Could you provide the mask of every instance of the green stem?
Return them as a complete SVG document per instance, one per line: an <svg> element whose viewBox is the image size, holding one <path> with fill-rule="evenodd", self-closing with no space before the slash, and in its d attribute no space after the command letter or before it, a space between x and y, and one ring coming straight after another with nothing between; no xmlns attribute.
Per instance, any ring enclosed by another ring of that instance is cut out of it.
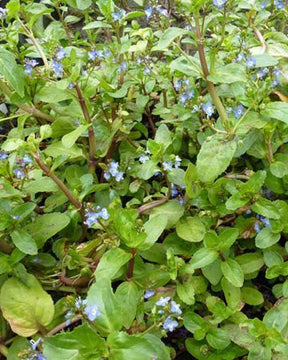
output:
<svg viewBox="0 0 288 360"><path fill-rule="evenodd" d="M195 23L196 29L196 36L200 61L204 78L206 82L207 88L215 106L218 112L221 119L221 122L224 128L230 133L228 121L228 116L226 111L217 93L216 89L214 85L211 81L208 80L209 72L206 60L203 43L204 42L203 38L201 34L201 30L199 21L198 14L194 14Z"/></svg>
<svg viewBox="0 0 288 360"><path fill-rule="evenodd" d="M32 154L35 160L38 165L43 171L48 176L57 184L60 189L67 197L70 201L76 208L82 212L82 206L81 202L78 201L66 186L56 175L51 172L51 169L41 162L40 157L40 155L36 152ZM83 218L84 214L82 214Z"/></svg>
<svg viewBox="0 0 288 360"><path fill-rule="evenodd" d="M19 22L26 34L31 40L35 46L39 53L47 70L49 69L49 64L46 56L42 48L39 44L37 40L36 39L33 34L20 19L21 18L17 18L18 23Z"/></svg>
<svg viewBox="0 0 288 360"><path fill-rule="evenodd" d="M8 349L5 345L1 344L0 345L0 352L6 359L8 356Z"/></svg>
<svg viewBox="0 0 288 360"><path fill-rule="evenodd" d="M153 329L156 327L157 327L157 323L155 323L152 325L140 334L140 336L142 336L148 333Z"/></svg>
<svg viewBox="0 0 288 360"><path fill-rule="evenodd" d="M250 111L252 107L253 106L250 106L243 115L237 122L232 130L231 134L233 137L235 133L238 128L247 115Z"/></svg>
<svg viewBox="0 0 288 360"><path fill-rule="evenodd" d="M92 120L91 120L87 106L84 99L80 88L78 84L75 85L75 86L78 98L84 117L87 122L87 123L91 125L88 129L89 147L89 152L90 156L89 161L89 169L92 174L95 175L96 159L95 160L96 148L96 143Z"/></svg>
<svg viewBox="0 0 288 360"><path fill-rule="evenodd" d="M56 119L50 115L45 113L38 109L37 109L33 106L32 106L25 104L20 104L16 103L15 105L25 112L33 116L52 122ZM0 81L0 88L5 95L9 98L12 96L12 92L8 86L1 80Z"/></svg>
<svg viewBox="0 0 288 360"><path fill-rule="evenodd" d="M60 331L64 329L72 324L73 324L81 320L82 319L82 315L77 315L68 322L66 321L60 324L48 332L46 336L48 337L52 336Z"/></svg>

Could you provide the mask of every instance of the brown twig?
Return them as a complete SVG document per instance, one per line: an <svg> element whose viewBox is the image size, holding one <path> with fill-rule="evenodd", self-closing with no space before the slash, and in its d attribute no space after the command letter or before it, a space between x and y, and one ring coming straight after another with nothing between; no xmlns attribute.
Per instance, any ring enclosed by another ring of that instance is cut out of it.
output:
<svg viewBox="0 0 288 360"><path fill-rule="evenodd" d="M129 261L127 274L126 276L126 280L129 281L133 278L134 264L135 262L136 250L137 249L133 248L131 250L132 257Z"/></svg>
<svg viewBox="0 0 288 360"><path fill-rule="evenodd" d="M49 337L50 337L62 330L63 330L67 327L81 320L82 319L82 315L77 315L68 322L66 321L60 324L48 332L46 336Z"/></svg>
<svg viewBox="0 0 288 360"><path fill-rule="evenodd" d="M67 277L64 273L61 273L59 277L59 281L64 284L68 286L79 287L85 287L88 285L92 278L90 277L83 277L76 279Z"/></svg>
<svg viewBox="0 0 288 360"><path fill-rule="evenodd" d="M88 130L89 146L89 152L90 156L89 161L89 168L91 173L95 174L96 161L95 157L96 151L96 144L95 135L93 127L93 124L86 104L84 99L80 88L78 84L75 84L75 87L80 105L85 119L90 126L89 126Z"/></svg>
<svg viewBox="0 0 288 360"><path fill-rule="evenodd" d="M56 175L51 172L51 169L41 162L40 157L40 155L36 152L32 154L38 166L43 170L45 174L51 178L58 186L60 189L67 197L74 206L82 213L82 206L81 202L78 201L66 186Z"/></svg>
<svg viewBox="0 0 288 360"><path fill-rule="evenodd" d="M260 31L258 29L254 27L253 30L255 35L260 42L261 43L262 49L261 53L264 54L266 51L267 46L264 38Z"/></svg>
<svg viewBox="0 0 288 360"><path fill-rule="evenodd" d="M169 200L169 197L166 196L162 198L162 199L154 201L150 203L142 205L137 209L139 214L140 215L144 213L144 212L152 209L161 205L165 203Z"/></svg>

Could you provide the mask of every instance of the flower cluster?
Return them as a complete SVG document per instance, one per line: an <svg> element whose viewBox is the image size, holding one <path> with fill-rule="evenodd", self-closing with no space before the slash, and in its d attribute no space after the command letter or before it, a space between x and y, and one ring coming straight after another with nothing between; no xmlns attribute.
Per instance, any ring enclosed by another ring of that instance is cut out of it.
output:
<svg viewBox="0 0 288 360"><path fill-rule="evenodd" d="M181 165L182 159L177 155L176 154L174 161L174 166L172 162L173 161L164 161L162 164L164 172L165 171L172 171L173 169L173 165L175 169L179 168Z"/></svg>
<svg viewBox="0 0 288 360"><path fill-rule="evenodd" d="M145 150L144 154L141 154L139 158L139 162L143 164L150 160L150 156L148 156L152 154L151 153L148 149L146 150Z"/></svg>
<svg viewBox="0 0 288 360"><path fill-rule="evenodd" d="M32 163L32 160L30 156L26 155L25 156L21 158L17 161L20 166L20 167L13 170L13 172L15 175L17 179L23 179L26 175L24 170L28 165Z"/></svg>
<svg viewBox="0 0 288 360"><path fill-rule="evenodd" d="M211 103L209 102L207 102L207 103L203 105L203 110L208 117L209 115L209 117L213 115L214 111L214 109Z"/></svg>
<svg viewBox="0 0 288 360"><path fill-rule="evenodd" d="M57 52L56 51L55 57L52 61L52 69L54 73L57 78L62 77L64 70L61 62L66 56L66 50L62 47L60 47Z"/></svg>
<svg viewBox="0 0 288 360"><path fill-rule="evenodd" d="M109 58L112 54L107 48L104 52L104 50L97 50L93 49L88 52L88 58L89 60L94 61L95 59L102 60Z"/></svg>
<svg viewBox="0 0 288 360"><path fill-rule="evenodd" d="M25 63L24 66L25 68L24 73L25 73L29 76L31 76L33 72L34 67L37 65L38 65L38 63L35 59L31 59L25 58L24 63Z"/></svg>
<svg viewBox="0 0 288 360"><path fill-rule="evenodd" d="M179 303L178 305L174 300L170 301L172 299L168 296L166 297L162 297L156 302L156 306L162 307L163 308L168 307L169 316L164 320L163 326L164 330L167 330L171 332L178 326L178 322L174 317L182 314L182 311ZM164 310L160 309L159 311L158 309L158 314L164 314Z"/></svg>
<svg viewBox="0 0 288 360"><path fill-rule="evenodd" d="M244 107L241 105L240 105L236 107L233 111L234 114L237 119L241 118L244 115L245 111Z"/></svg>
<svg viewBox="0 0 288 360"><path fill-rule="evenodd" d="M190 87L190 83L188 79L177 79L174 83L174 89L178 92L182 91L180 95L179 94L179 99L180 103L186 106L188 101L194 98L195 94L194 90L189 89Z"/></svg>
<svg viewBox="0 0 288 360"><path fill-rule="evenodd" d="M127 14L125 10L123 9L121 9L117 11L113 13L112 12L112 17L115 22L120 22L126 15Z"/></svg>
<svg viewBox="0 0 288 360"><path fill-rule="evenodd" d="M85 211L85 224L90 228L94 225L98 223L98 219L100 218L104 220L108 220L109 216L109 214L106 208L102 208L102 210L98 205L95 210L87 209Z"/></svg>
<svg viewBox="0 0 288 360"><path fill-rule="evenodd" d="M32 340L30 340L30 344L31 344L32 351L34 351L33 355L30 355L28 359L29 360L47 360L45 356L40 352L37 351L37 349L39 345L43 340L40 336L36 341Z"/></svg>
<svg viewBox="0 0 288 360"><path fill-rule="evenodd" d="M120 171L119 170L119 163L113 160L109 163L109 165L108 170L104 172L104 177L107 181L111 179L112 176L114 178L116 182L119 182L124 179L124 173Z"/></svg>
<svg viewBox="0 0 288 360"><path fill-rule="evenodd" d="M169 17L169 13L168 13L167 9L164 8L160 5L153 5L145 10L146 20L150 19L154 12L155 11L160 15L161 15L168 18Z"/></svg>
<svg viewBox="0 0 288 360"><path fill-rule="evenodd" d="M224 6L226 2L226 0L213 0L213 4L219 8L217 9L222 9L223 5Z"/></svg>
<svg viewBox="0 0 288 360"><path fill-rule="evenodd" d="M271 226L270 221L268 218L261 216L257 214L256 217L258 220L255 222L254 227L255 232L258 233L261 231L261 226L259 225L263 224L265 228L266 227L270 227Z"/></svg>

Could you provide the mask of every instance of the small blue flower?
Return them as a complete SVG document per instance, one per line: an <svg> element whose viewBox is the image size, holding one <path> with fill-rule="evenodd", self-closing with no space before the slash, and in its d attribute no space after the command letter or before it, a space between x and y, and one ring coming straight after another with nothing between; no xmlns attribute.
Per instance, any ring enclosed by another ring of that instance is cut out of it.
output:
<svg viewBox="0 0 288 360"><path fill-rule="evenodd" d="M210 102L206 103L203 107L203 111L209 116L212 116L214 112L214 109L211 103Z"/></svg>
<svg viewBox="0 0 288 360"><path fill-rule="evenodd" d="M25 68L24 73L28 75L29 76L31 76L33 71L33 69L37 64L38 66L38 62L34 59L30 59L26 58L27 59L24 59L25 64L24 65Z"/></svg>
<svg viewBox="0 0 288 360"><path fill-rule="evenodd" d="M178 195L178 191L174 184L172 182L171 184L171 195L172 197L176 197Z"/></svg>
<svg viewBox="0 0 288 360"><path fill-rule="evenodd" d="M112 13L112 17L115 22L123 20L121 19L126 15L126 11L122 9L119 10L119 11Z"/></svg>
<svg viewBox="0 0 288 360"><path fill-rule="evenodd" d="M255 229L256 233L259 233L261 230L260 226L258 222L258 220L254 225L254 231Z"/></svg>
<svg viewBox="0 0 288 360"><path fill-rule="evenodd" d="M36 351L38 346L42 341L42 339L40 336L36 341L32 339L31 341L30 339L30 342L32 350Z"/></svg>
<svg viewBox="0 0 288 360"><path fill-rule="evenodd" d="M147 66L146 65L143 71L143 74L148 75L151 73L151 69Z"/></svg>
<svg viewBox="0 0 288 360"><path fill-rule="evenodd" d="M57 60L52 60L52 69L53 71L57 78L58 77L62 77L62 76L64 72L63 68L61 63L56 61Z"/></svg>
<svg viewBox="0 0 288 360"><path fill-rule="evenodd" d="M223 5L225 4L226 0L213 0L213 4L219 8L217 9L222 9Z"/></svg>
<svg viewBox="0 0 288 360"><path fill-rule="evenodd" d="M128 68L127 62L123 61L120 65L120 67L119 71L126 71Z"/></svg>
<svg viewBox="0 0 288 360"><path fill-rule="evenodd" d="M11 217L15 220L19 220L21 218L20 215L11 215Z"/></svg>
<svg viewBox="0 0 288 360"><path fill-rule="evenodd" d="M236 107L233 111L236 118L238 119L242 117L244 115L245 111L244 107L241 105L240 105Z"/></svg>
<svg viewBox="0 0 288 360"><path fill-rule="evenodd" d="M256 65L256 60L251 57L247 57L246 62L246 67L250 69L254 68Z"/></svg>
<svg viewBox="0 0 288 360"><path fill-rule="evenodd" d="M157 9L158 13L168 18L169 16L169 14L167 10L162 8L160 7L162 6L157 6Z"/></svg>
<svg viewBox="0 0 288 360"><path fill-rule="evenodd" d="M269 71L269 69L267 68L262 68L264 69L259 69L257 72L257 74L260 80L262 80L266 75Z"/></svg>
<svg viewBox="0 0 288 360"><path fill-rule="evenodd" d="M281 73L279 68L276 67L273 69L273 73L276 78L278 78L279 77Z"/></svg>
<svg viewBox="0 0 288 360"><path fill-rule="evenodd" d="M153 12L153 8L151 7L145 10L146 19L147 18L148 19L152 16Z"/></svg>
<svg viewBox="0 0 288 360"><path fill-rule="evenodd" d="M182 206L184 206L186 203L185 199L183 197L179 197L178 199L178 203Z"/></svg>
<svg viewBox="0 0 288 360"><path fill-rule="evenodd" d="M187 99L188 99L186 94L180 94L179 99L182 104L185 104Z"/></svg>
<svg viewBox="0 0 288 360"><path fill-rule="evenodd" d="M5 8L0 7L0 19L4 16L6 15L8 10Z"/></svg>
<svg viewBox="0 0 288 360"><path fill-rule="evenodd" d="M155 294L156 293L152 290L146 290L144 294L144 299L148 299L154 296Z"/></svg>
<svg viewBox="0 0 288 360"><path fill-rule="evenodd" d="M163 328L166 330L170 330L168 331L173 332L178 325L178 322L175 320L174 320L170 318L172 317L168 316L163 325Z"/></svg>
<svg viewBox="0 0 288 360"><path fill-rule="evenodd" d="M38 354L37 360L47 360L45 356L44 355L40 353L41 354Z"/></svg>
<svg viewBox="0 0 288 360"><path fill-rule="evenodd" d="M141 154L139 158L139 162L143 164L147 162L148 160L149 162L149 158L150 159L148 155L144 154Z"/></svg>
<svg viewBox="0 0 288 360"><path fill-rule="evenodd" d="M182 85L182 81L179 79L175 81L174 84L174 89L177 91L179 91Z"/></svg>
<svg viewBox="0 0 288 360"><path fill-rule="evenodd" d="M0 161L7 159L9 155L6 153L2 151L0 151Z"/></svg>
<svg viewBox="0 0 288 360"><path fill-rule="evenodd" d="M167 305L168 305L169 301L170 301L170 297L169 296L167 297L161 297L156 303L157 306L163 306L163 307Z"/></svg>
<svg viewBox="0 0 288 360"><path fill-rule="evenodd" d="M68 89L70 89L74 88L74 85L71 81L68 85Z"/></svg>
<svg viewBox="0 0 288 360"><path fill-rule="evenodd" d="M75 308L78 309L79 309L84 306L87 305L87 299L82 299L79 297L78 296L75 300Z"/></svg>
<svg viewBox="0 0 288 360"><path fill-rule="evenodd" d="M261 5L261 9L263 10L267 7L267 3L266 2L262 2Z"/></svg>
<svg viewBox="0 0 288 360"><path fill-rule="evenodd" d="M245 54L243 53L239 53L236 58L236 60L235 58L236 62L240 62L244 60L245 58Z"/></svg>
<svg viewBox="0 0 288 360"><path fill-rule="evenodd" d="M276 9L278 9L279 10L284 8L285 6L285 5L282 1L276 0L274 2Z"/></svg>
<svg viewBox="0 0 288 360"><path fill-rule="evenodd" d="M163 164L163 170L165 171L169 171L167 170L172 171L173 169L172 162L170 161L168 162L164 161Z"/></svg>
<svg viewBox="0 0 288 360"><path fill-rule="evenodd" d="M263 223L265 227L270 227L271 226L270 221L269 219L264 217L260 217L261 222Z"/></svg>
<svg viewBox="0 0 288 360"><path fill-rule="evenodd" d="M200 107L198 105L194 105L192 110L191 113L194 113L200 111Z"/></svg>
<svg viewBox="0 0 288 360"><path fill-rule="evenodd" d="M66 50L62 47L60 47L56 53L55 55L56 59L56 60L60 61L64 59L66 55Z"/></svg>
<svg viewBox="0 0 288 360"><path fill-rule="evenodd" d="M247 215L250 215L252 212L249 208L246 212Z"/></svg>
<svg viewBox="0 0 288 360"><path fill-rule="evenodd" d="M73 310L69 310L66 314L65 317L66 321L66 325L69 326L71 323L71 319L73 318L74 314L72 311Z"/></svg>
<svg viewBox="0 0 288 360"><path fill-rule="evenodd" d="M98 311L98 307L97 304L92 304L94 305L86 306L84 310L84 311L90 321L94 321L97 317L101 315L102 314Z"/></svg>
<svg viewBox="0 0 288 360"><path fill-rule="evenodd" d="M23 170L19 168L15 169L14 168L13 172L16 176L17 179L21 179L25 177L25 174Z"/></svg>
<svg viewBox="0 0 288 360"><path fill-rule="evenodd" d="M171 301L171 306L170 311L171 313L175 313L181 315L182 313L182 311L180 307L180 304L178 304L174 301Z"/></svg>
<svg viewBox="0 0 288 360"><path fill-rule="evenodd" d="M108 220L110 216L107 209L106 208L102 208L100 212L99 211L99 216L104 220Z"/></svg>
<svg viewBox="0 0 288 360"><path fill-rule="evenodd" d="M29 164L33 162L31 157L29 155L25 155L21 160L21 162L20 166L23 167L24 167Z"/></svg>
<svg viewBox="0 0 288 360"><path fill-rule="evenodd" d="M175 168L179 168L181 165L182 160L177 154L175 157L175 162L174 166Z"/></svg>

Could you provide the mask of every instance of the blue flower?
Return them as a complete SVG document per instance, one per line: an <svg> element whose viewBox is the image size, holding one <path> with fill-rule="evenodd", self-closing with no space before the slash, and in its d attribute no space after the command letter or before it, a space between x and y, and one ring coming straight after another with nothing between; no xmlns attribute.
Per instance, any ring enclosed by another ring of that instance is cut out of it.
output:
<svg viewBox="0 0 288 360"><path fill-rule="evenodd" d="M203 107L203 111L209 116L212 116L214 112L214 109L211 103L210 102L206 103Z"/></svg>
<svg viewBox="0 0 288 360"><path fill-rule="evenodd" d="M179 99L182 104L185 104L186 100L188 99L186 94L180 94Z"/></svg>
<svg viewBox="0 0 288 360"><path fill-rule="evenodd" d="M108 220L110 215L109 214L106 208L102 208L100 212L99 211L99 216L104 220Z"/></svg>
<svg viewBox="0 0 288 360"><path fill-rule="evenodd" d="M17 179L21 179L25 177L25 174L23 170L19 168L15 169L14 168L13 172L16 176Z"/></svg>
<svg viewBox="0 0 288 360"><path fill-rule="evenodd" d="M66 314L65 317L66 321L66 325L69 326L71 323L71 319L73 318L74 314L72 311L73 310L69 310Z"/></svg>
<svg viewBox="0 0 288 360"><path fill-rule="evenodd" d="M235 60L238 62L240 62L244 60L245 58L245 54L243 53L239 53L236 58Z"/></svg>
<svg viewBox="0 0 288 360"><path fill-rule="evenodd" d="M181 166L181 162L182 160L177 154L175 157L175 165L174 163L175 168L179 168Z"/></svg>
<svg viewBox="0 0 288 360"><path fill-rule="evenodd" d="M226 0L213 0L213 4L219 8L220 9L222 9L223 5L225 4Z"/></svg>
<svg viewBox="0 0 288 360"><path fill-rule="evenodd" d="M246 212L247 215L250 215L252 212L249 208Z"/></svg>
<svg viewBox="0 0 288 360"><path fill-rule="evenodd" d="M250 69L254 68L256 65L256 60L251 57L247 57L246 62L246 67Z"/></svg>
<svg viewBox="0 0 288 360"><path fill-rule="evenodd" d="M176 91L179 91L182 85L182 81L179 79L174 82L174 87Z"/></svg>
<svg viewBox="0 0 288 360"><path fill-rule="evenodd" d="M30 76L32 75L33 69L37 64L38 66L38 62L34 59L30 59L26 58L27 59L24 59L25 64L24 65L25 69L24 72L25 73Z"/></svg>
<svg viewBox="0 0 288 360"><path fill-rule="evenodd" d="M144 299L149 299L149 298L154 296L155 294L156 293L152 290L146 290L144 294Z"/></svg>
<svg viewBox="0 0 288 360"><path fill-rule="evenodd" d="M161 8L160 4L158 7L157 5L157 9L158 13L166 17L169 17L168 11L165 9Z"/></svg>
<svg viewBox="0 0 288 360"><path fill-rule="evenodd" d="M171 161L168 162L164 161L163 164L163 170L166 171L170 170L171 171L173 170L173 166Z"/></svg>
<svg viewBox="0 0 288 360"><path fill-rule="evenodd" d="M90 321L94 321L97 317L101 315L102 314L98 311L98 307L97 304L93 304L93 305L86 306L84 310L85 313Z"/></svg>
<svg viewBox="0 0 288 360"><path fill-rule="evenodd" d="M0 151L0 161L3 160L7 159L8 158L8 154L2 151Z"/></svg>
<svg viewBox="0 0 288 360"><path fill-rule="evenodd" d="M120 69L117 71L126 71L128 68L127 62L123 61L120 65Z"/></svg>
<svg viewBox="0 0 288 360"><path fill-rule="evenodd" d="M4 16L6 15L8 10L4 8L0 7L0 19Z"/></svg>
<svg viewBox="0 0 288 360"><path fill-rule="evenodd" d="M79 309L84 306L87 305L87 299L82 299L79 297L78 296L75 300L75 308L78 309Z"/></svg>
<svg viewBox="0 0 288 360"><path fill-rule="evenodd" d="M40 353L41 354L38 354L37 360L47 360L45 356L44 355Z"/></svg>
<svg viewBox="0 0 288 360"><path fill-rule="evenodd" d="M178 203L182 206L184 206L186 203L185 199L181 197L178 198Z"/></svg>
<svg viewBox="0 0 288 360"><path fill-rule="evenodd" d="M273 69L273 73L276 78L278 78L279 77L281 73L279 68L276 67Z"/></svg>
<svg viewBox="0 0 288 360"><path fill-rule="evenodd" d="M146 65L144 71L143 69L143 74L147 75L151 73L151 69L147 66Z"/></svg>
<svg viewBox="0 0 288 360"><path fill-rule="evenodd" d="M156 303L157 306L163 306L163 307L167 305L168 305L169 301L170 301L170 297L169 296L167 297L161 297Z"/></svg>
<svg viewBox="0 0 288 360"><path fill-rule="evenodd" d="M180 304L178 304L174 301L171 301L171 306L170 311L171 313L175 313L181 315L182 313L182 311L180 307Z"/></svg>
<svg viewBox="0 0 288 360"><path fill-rule="evenodd" d="M64 72L63 68L61 63L56 61L57 60L52 60L52 69L53 71L57 78L58 77L62 77L62 76Z"/></svg>
<svg viewBox="0 0 288 360"><path fill-rule="evenodd" d="M263 223L265 227L270 227L271 226L270 221L269 219L264 217L260 217L261 222Z"/></svg>
<svg viewBox="0 0 288 360"><path fill-rule="evenodd" d="M30 339L30 342L32 350L35 350L33 351L37 350L38 345L41 343L42 339L40 336L36 341L32 339L31 341Z"/></svg>
<svg viewBox="0 0 288 360"><path fill-rule="evenodd" d="M112 13L112 17L115 22L123 20L121 19L126 15L126 11L122 9L119 10L119 11Z"/></svg>
<svg viewBox="0 0 288 360"><path fill-rule="evenodd" d="M64 59L66 55L66 50L62 47L60 47L56 53L55 56L58 61L60 61Z"/></svg>
<svg viewBox="0 0 288 360"><path fill-rule="evenodd" d="M151 7L145 10L146 19L147 18L148 19L152 16L153 12L153 8Z"/></svg>
<svg viewBox="0 0 288 360"><path fill-rule="evenodd" d="M168 316L163 325L163 328L166 330L170 330L168 331L173 332L178 325L178 322L175 320L174 320L170 318L172 317Z"/></svg>
<svg viewBox="0 0 288 360"><path fill-rule="evenodd" d="M29 155L25 155L21 160L21 162L20 166L23 167L24 167L29 164L32 163L32 159Z"/></svg>
<svg viewBox="0 0 288 360"><path fill-rule="evenodd" d="M261 8L262 10L266 8L267 7L267 3L266 2L262 2L261 4Z"/></svg>
<svg viewBox="0 0 288 360"><path fill-rule="evenodd" d="M174 184L172 182L171 184L171 195L172 197L176 197L178 195L178 191Z"/></svg>
<svg viewBox="0 0 288 360"><path fill-rule="evenodd" d="M276 0L274 2L276 9L278 9L279 10L284 8L285 6L285 5L282 1Z"/></svg>
<svg viewBox="0 0 288 360"><path fill-rule="evenodd" d="M148 155L144 154L141 154L139 158L139 162L143 164L147 162L148 160L149 162L149 158L150 159Z"/></svg>
<svg viewBox="0 0 288 360"><path fill-rule="evenodd" d="M254 231L255 229L256 233L259 233L261 230L260 226L258 222L258 220L254 225Z"/></svg>
<svg viewBox="0 0 288 360"><path fill-rule="evenodd" d="M98 205L96 209L97 210L90 210L90 212L87 208L85 211L85 224L90 228L98 222L98 218L102 218L104 220L108 220L109 216L110 216L106 208L102 208L102 210Z"/></svg>
<svg viewBox="0 0 288 360"><path fill-rule="evenodd" d="M243 116L243 115L245 112L245 110L243 106L241 105L240 105L236 107L233 111L236 118L238 119Z"/></svg>
<svg viewBox="0 0 288 360"><path fill-rule="evenodd" d="M71 81L68 85L68 89L70 89L74 88L74 85Z"/></svg>

